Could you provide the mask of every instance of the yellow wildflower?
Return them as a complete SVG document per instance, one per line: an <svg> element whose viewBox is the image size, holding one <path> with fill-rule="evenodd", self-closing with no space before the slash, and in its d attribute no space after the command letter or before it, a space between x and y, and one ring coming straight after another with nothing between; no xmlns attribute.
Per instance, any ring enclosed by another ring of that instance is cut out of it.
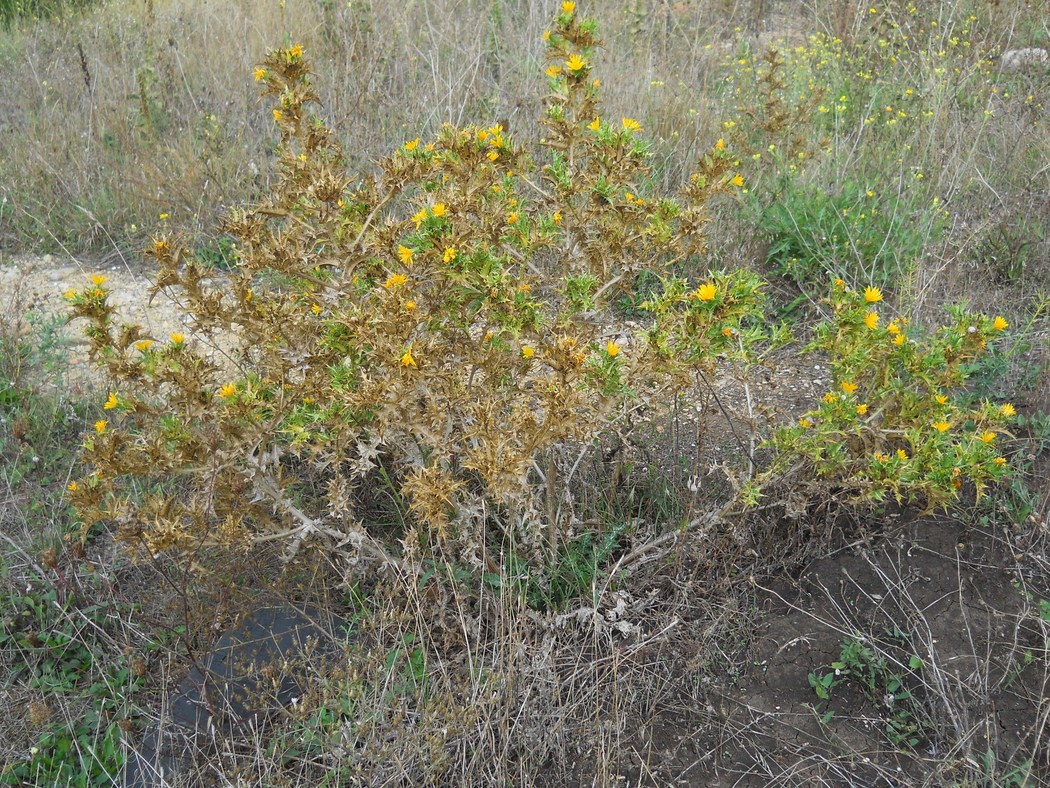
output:
<svg viewBox="0 0 1050 788"><path fill-rule="evenodd" d="M866 314L864 321L865 325L871 330L877 329L879 318L878 312L871 311Z"/></svg>
<svg viewBox="0 0 1050 788"><path fill-rule="evenodd" d="M712 283L704 283L693 293L691 297L704 301L710 301L714 300L717 294L717 287Z"/></svg>
<svg viewBox="0 0 1050 788"><path fill-rule="evenodd" d="M996 316L993 322L993 328L998 331L1003 330L1009 326L1008 322L1004 318L1000 316Z"/></svg>
<svg viewBox="0 0 1050 788"><path fill-rule="evenodd" d="M99 274L95 274L91 276L91 280L94 285L99 286L103 285L107 281L108 277L105 275Z"/></svg>
<svg viewBox="0 0 1050 788"><path fill-rule="evenodd" d="M867 404L858 404L856 407L856 411L858 415L866 415L868 408Z"/></svg>
<svg viewBox="0 0 1050 788"><path fill-rule="evenodd" d="M639 131L641 127L640 123L636 120L631 118L623 117L622 122L624 129L630 132Z"/></svg>
<svg viewBox="0 0 1050 788"><path fill-rule="evenodd" d="M875 303L880 301L883 299L883 295L881 291L878 287L869 286L865 288L864 295L865 301L868 303Z"/></svg>
<svg viewBox="0 0 1050 788"><path fill-rule="evenodd" d="M897 449L897 456L901 461L905 461L908 459L908 455L904 449Z"/></svg>
<svg viewBox="0 0 1050 788"><path fill-rule="evenodd" d="M404 367L417 367L417 363L413 356L410 348L400 357L400 364Z"/></svg>
<svg viewBox="0 0 1050 788"><path fill-rule="evenodd" d="M446 216L447 210L445 203L438 203L433 206L432 211L433 216L439 218Z"/></svg>
<svg viewBox="0 0 1050 788"><path fill-rule="evenodd" d="M108 420L99 420L95 422L94 426L96 433L101 434L105 432L108 425Z"/></svg>
<svg viewBox="0 0 1050 788"><path fill-rule="evenodd" d="M255 69L254 73L255 81L260 81L265 78L266 74L267 73L265 69L260 67Z"/></svg>
<svg viewBox="0 0 1050 788"><path fill-rule="evenodd" d="M274 121L279 122L283 116L282 110L274 108L272 112Z"/></svg>
<svg viewBox="0 0 1050 788"><path fill-rule="evenodd" d="M111 391L108 395L108 397L103 407L107 410L111 409L115 409L118 405L118 399L116 393Z"/></svg>
<svg viewBox="0 0 1050 788"><path fill-rule="evenodd" d="M500 155L497 151L492 150L487 153L486 156L490 161L494 162L499 159Z"/></svg>
<svg viewBox="0 0 1050 788"><path fill-rule="evenodd" d="M1005 458L998 456L993 461L995 465L1000 467L1005 466L1006 462Z"/></svg>
<svg viewBox="0 0 1050 788"><path fill-rule="evenodd" d="M565 62L566 69L573 72L578 72L585 68L587 64L586 60L577 54L572 54Z"/></svg>
<svg viewBox="0 0 1050 788"><path fill-rule="evenodd" d="M519 214L516 212L511 212L507 217L508 224L516 224L519 220Z"/></svg>
<svg viewBox="0 0 1050 788"><path fill-rule="evenodd" d="M411 217L412 221L416 224L417 229L427 218L427 213L425 209L421 209L421 210Z"/></svg>
<svg viewBox="0 0 1050 788"><path fill-rule="evenodd" d="M896 335L899 334L900 330L898 323L896 321L892 321L887 327L888 332L892 335Z"/></svg>
<svg viewBox="0 0 1050 788"><path fill-rule="evenodd" d="M403 274L391 274L383 285L383 287L387 289L392 289L404 284L407 282L407 277Z"/></svg>
<svg viewBox="0 0 1050 788"><path fill-rule="evenodd" d="M64 294L64 298L71 301L76 298L77 294L76 290L71 288L67 290Z"/></svg>
<svg viewBox="0 0 1050 788"><path fill-rule="evenodd" d="M945 395L935 395L935 399L938 404L943 405L947 404L949 398Z"/></svg>
<svg viewBox="0 0 1050 788"><path fill-rule="evenodd" d="M144 339L136 342L135 345L136 348L141 351L145 351L149 349L153 343L153 340L149 339Z"/></svg>
<svg viewBox="0 0 1050 788"><path fill-rule="evenodd" d="M311 310L314 315L319 315L324 309L318 304L311 304Z"/></svg>
<svg viewBox="0 0 1050 788"><path fill-rule="evenodd" d="M828 392L823 397L824 402L828 404L832 404L836 402L837 397L834 393Z"/></svg>
<svg viewBox="0 0 1050 788"><path fill-rule="evenodd" d="M75 480L70 482L67 486L67 490L71 492L75 492L78 488L78 484Z"/></svg>
<svg viewBox="0 0 1050 788"><path fill-rule="evenodd" d="M556 77L561 71L561 66L556 64L552 64L547 67L545 73L550 77Z"/></svg>
<svg viewBox="0 0 1050 788"><path fill-rule="evenodd" d="M845 281L840 278L835 278L834 283L835 287L839 289L845 289Z"/></svg>
<svg viewBox="0 0 1050 788"><path fill-rule="evenodd" d="M893 339L893 344L900 346L904 345L905 340L905 336L902 334L896 334Z"/></svg>
<svg viewBox="0 0 1050 788"><path fill-rule="evenodd" d="M621 352L621 348L617 344L615 341L610 340L607 344L606 350L607 354L611 357L615 357Z"/></svg>
<svg viewBox="0 0 1050 788"><path fill-rule="evenodd" d="M556 211L552 216L552 220L555 225L560 225L562 221L562 216L560 211Z"/></svg>
<svg viewBox="0 0 1050 788"><path fill-rule="evenodd" d="M941 420L933 423L932 425L937 431L942 433L946 432L949 428L949 423L945 421Z"/></svg>
<svg viewBox="0 0 1050 788"><path fill-rule="evenodd" d="M175 332L170 335L170 339L173 344L180 344L184 342L184 335L179 332Z"/></svg>
<svg viewBox="0 0 1050 788"><path fill-rule="evenodd" d="M813 424L807 417L803 417L799 419L799 425L806 429L812 428Z"/></svg>
<svg viewBox="0 0 1050 788"><path fill-rule="evenodd" d="M406 312L410 312L415 310L417 306L414 300L407 300L404 306Z"/></svg>
<svg viewBox="0 0 1050 788"><path fill-rule="evenodd" d="M235 384L231 383L227 383L222 385L219 392L219 396L227 399L234 396L236 393L236 388Z"/></svg>
<svg viewBox="0 0 1050 788"><path fill-rule="evenodd" d="M595 132L599 131L601 123L600 117L595 117L594 121L587 126L588 129Z"/></svg>
<svg viewBox="0 0 1050 788"><path fill-rule="evenodd" d="M303 53L303 47L299 44L295 44L290 50L289 54L293 58L300 58Z"/></svg>
<svg viewBox="0 0 1050 788"><path fill-rule="evenodd" d="M521 354L524 359L531 359L535 354L535 349L529 346L524 346L521 351Z"/></svg>
<svg viewBox="0 0 1050 788"><path fill-rule="evenodd" d="M731 181L732 185L739 187L743 187L744 183L744 180L741 174L738 173Z"/></svg>
<svg viewBox="0 0 1050 788"><path fill-rule="evenodd" d="M455 247L446 247L443 255L443 259L446 264L452 262L456 259L458 254Z"/></svg>
<svg viewBox="0 0 1050 788"><path fill-rule="evenodd" d="M852 383L853 382L842 382L841 386L843 390L846 394L852 394L858 388L857 384Z"/></svg>
<svg viewBox="0 0 1050 788"><path fill-rule="evenodd" d="M1016 415L1016 411L1014 407L1011 403L1006 403L1001 406L1000 411L1003 416L1010 417Z"/></svg>
<svg viewBox="0 0 1050 788"><path fill-rule="evenodd" d="M879 462L885 462L889 460L889 456L884 453L876 451L874 454L874 459Z"/></svg>
<svg viewBox="0 0 1050 788"><path fill-rule="evenodd" d="M541 35L541 39L546 42L550 41L551 34L550 30L545 30L543 34Z"/></svg>
<svg viewBox="0 0 1050 788"><path fill-rule="evenodd" d="M418 146L420 141L418 137L403 144L406 151L411 151L415 150Z"/></svg>
<svg viewBox="0 0 1050 788"><path fill-rule="evenodd" d="M715 145L715 149L719 151L725 151L725 143L723 138L719 138Z"/></svg>
<svg viewBox="0 0 1050 788"><path fill-rule="evenodd" d="M575 9L576 3L569 0L567 0L561 4L562 11L567 14L571 14Z"/></svg>
<svg viewBox="0 0 1050 788"><path fill-rule="evenodd" d="M401 261L404 265L411 265L413 261L413 255L414 253L412 249L403 245L399 245L398 254Z"/></svg>
<svg viewBox="0 0 1050 788"><path fill-rule="evenodd" d="M996 433L992 431L984 431L980 436L981 441L985 443L990 443L994 441L996 437Z"/></svg>

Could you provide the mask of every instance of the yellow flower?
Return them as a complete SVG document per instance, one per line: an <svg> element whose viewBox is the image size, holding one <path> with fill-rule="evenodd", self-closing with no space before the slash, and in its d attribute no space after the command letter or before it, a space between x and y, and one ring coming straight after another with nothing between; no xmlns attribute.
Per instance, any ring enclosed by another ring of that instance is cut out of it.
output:
<svg viewBox="0 0 1050 788"><path fill-rule="evenodd" d="M739 187L743 187L744 183L744 180L741 174L738 173L731 181L732 185Z"/></svg>
<svg viewBox="0 0 1050 788"><path fill-rule="evenodd" d="M725 337L729 339L733 338L735 334L735 329L727 326L722 329L721 334Z"/></svg>
<svg viewBox="0 0 1050 788"><path fill-rule="evenodd" d="M905 461L908 459L908 455L904 449L897 449L897 456L901 461Z"/></svg>
<svg viewBox="0 0 1050 788"><path fill-rule="evenodd" d="M299 44L295 44L290 50L290 56L293 58L297 58L301 57L303 53L303 47Z"/></svg>
<svg viewBox="0 0 1050 788"><path fill-rule="evenodd" d="M993 463L997 466L1003 467L1002 466L1006 465L1006 459L1000 456L993 459Z"/></svg>
<svg viewBox="0 0 1050 788"><path fill-rule="evenodd" d="M427 217L427 213L425 209L422 209L410 218L415 223L417 228L425 221Z"/></svg>
<svg viewBox="0 0 1050 788"><path fill-rule="evenodd" d="M254 73L255 81L260 81L265 78L266 74L267 73L265 69L260 67L255 69Z"/></svg>
<svg viewBox="0 0 1050 788"><path fill-rule="evenodd" d="M607 354L611 357L615 357L621 352L621 348L614 341L610 340L607 344L606 350Z"/></svg>
<svg viewBox="0 0 1050 788"><path fill-rule="evenodd" d="M541 35L541 39L546 42L550 40L551 34L550 30L545 30L543 34Z"/></svg>
<svg viewBox="0 0 1050 788"><path fill-rule="evenodd" d="M446 264L454 261L457 257L457 250L453 247L446 247L444 251L443 259Z"/></svg>
<svg viewBox="0 0 1050 788"><path fill-rule="evenodd" d="M413 356L410 348L400 357L400 364L404 367L417 367L417 363Z"/></svg>
<svg viewBox="0 0 1050 788"><path fill-rule="evenodd" d="M521 353L522 357L526 359L531 359L535 354L536 350L529 346L522 347Z"/></svg>
<svg viewBox="0 0 1050 788"><path fill-rule="evenodd" d="M398 254L401 261L404 265L411 265L413 261L413 250L403 245L399 245Z"/></svg>
<svg viewBox="0 0 1050 788"><path fill-rule="evenodd" d="M511 212L507 217L507 222L510 224L516 224L519 220L519 214L516 212Z"/></svg>
<svg viewBox="0 0 1050 788"><path fill-rule="evenodd" d="M601 124L600 117L596 117L592 123L588 124L587 128L592 131L598 132Z"/></svg>
<svg viewBox="0 0 1050 788"><path fill-rule="evenodd" d="M172 343L177 344L183 343L184 339L184 335L179 332L175 332L170 335L170 339Z"/></svg>
<svg viewBox="0 0 1050 788"><path fill-rule="evenodd" d="M898 323L896 321L892 321L887 327L888 332L892 335L896 335L899 334L900 330Z"/></svg>
<svg viewBox="0 0 1050 788"><path fill-rule="evenodd" d="M418 137L403 144L406 151L411 151L415 150L418 146L420 141Z"/></svg>
<svg viewBox="0 0 1050 788"><path fill-rule="evenodd" d="M392 274L386 281L383 286L385 289L392 289L404 284L407 282L407 277L403 274Z"/></svg>
<svg viewBox="0 0 1050 788"><path fill-rule="evenodd" d="M235 384L231 383L227 383L222 385L219 392L219 396L224 398L228 398L233 397L236 393L236 388Z"/></svg>
<svg viewBox="0 0 1050 788"><path fill-rule="evenodd" d="M572 54L565 62L566 69L573 72L578 72L585 68L587 64L586 60L577 54Z"/></svg>
<svg viewBox="0 0 1050 788"><path fill-rule="evenodd" d="M864 295L865 301L868 303L875 303L880 301L883 299L883 295L881 291L878 287L869 286L865 288Z"/></svg>
<svg viewBox="0 0 1050 788"><path fill-rule="evenodd" d="M902 346L905 341L905 336L902 334L896 334L893 339L893 343L897 346Z"/></svg>
<svg viewBox="0 0 1050 788"><path fill-rule="evenodd" d="M993 322L993 328L999 331L1003 330L1009 326L1008 322L1004 318L1000 316L996 316Z"/></svg>
<svg viewBox="0 0 1050 788"><path fill-rule="evenodd" d="M858 404L856 407L856 411L858 415L866 415L868 408L867 404Z"/></svg>
<svg viewBox="0 0 1050 788"><path fill-rule="evenodd" d="M99 286L103 285L107 281L108 277L104 275L100 274L95 274L91 276L91 280L94 285Z"/></svg>
<svg viewBox="0 0 1050 788"><path fill-rule="evenodd" d="M1016 415L1016 411L1014 407L1011 403L1006 403L1001 406L1000 411L1003 416L1010 417Z"/></svg>
<svg viewBox="0 0 1050 788"><path fill-rule="evenodd" d="M834 283L835 287L839 289L845 289L845 281L840 278L835 278Z"/></svg>
<svg viewBox="0 0 1050 788"><path fill-rule="evenodd" d="M561 66L554 64L550 64L547 68L545 72L549 77L556 77L561 71Z"/></svg>
<svg viewBox="0 0 1050 788"><path fill-rule="evenodd" d="M417 306L414 300L407 300L404 306L406 312L410 312L415 310Z"/></svg>
<svg viewBox="0 0 1050 788"><path fill-rule="evenodd" d="M874 459L879 462L886 462L890 457L884 453L880 452L874 452Z"/></svg>
<svg viewBox="0 0 1050 788"><path fill-rule="evenodd" d="M824 402L828 404L832 404L836 402L837 398L834 393L828 392L823 397Z"/></svg>
<svg viewBox="0 0 1050 788"><path fill-rule="evenodd" d="M136 342L135 345L136 348L141 351L145 351L149 349L153 343L153 340L149 339L144 339Z"/></svg>
<svg viewBox="0 0 1050 788"><path fill-rule="evenodd" d="M64 294L64 298L71 301L76 298L77 294L76 290L71 288L67 290Z"/></svg>
<svg viewBox="0 0 1050 788"><path fill-rule="evenodd" d="M113 392L109 392L108 397L103 407L107 410L116 408L119 405L117 395Z"/></svg>
<svg viewBox="0 0 1050 788"><path fill-rule="evenodd" d="M490 161L494 162L498 160L500 156L498 152L493 150L488 152L486 156Z"/></svg>
<svg viewBox="0 0 1050 788"><path fill-rule="evenodd" d="M67 486L67 490L71 492L75 492L78 488L78 484L75 480L70 482Z"/></svg>
<svg viewBox="0 0 1050 788"><path fill-rule="evenodd" d="M283 116L283 114L280 109L275 108L272 112L274 121L279 122Z"/></svg>
<svg viewBox="0 0 1050 788"><path fill-rule="evenodd" d="M438 203L433 206L432 211L433 216L439 218L446 216L447 210L445 203Z"/></svg>
<svg viewBox="0 0 1050 788"><path fill-rule="evenodd" d="M105 432L108 425L108 420L99 420L95 422L94 426L96 433L101 434Z"/></svg>
<svg viewBox="0 0 1050 788"><path fill-rule="evenodd" d="M949 428L949 423L945 421L941 420L933 423L932 425L937 431L942 433L946 432Z"/></svg>
<svg viewBox="0 0 1050 788"><path fill-rule="evenodd" d="M803 417L799 419L799 425L806 429L812 428L813 424L807 417Z"/></svg>
<svg viewBox="0 0 1050 788"><path fill-rule="evenodd" d="M704 283L690 296L703 301L710 301L714 300L717 294L717 287L712 283Z"/></svg>
<svg viewBox="0 0 1050 788"><path fill-rule="evenodd" d="M865 325L871 330L877 329L879 318L878 312L871 311L866 314L864 321Z"/></svg>
<svg viewBox="0 0 1050 788"><path fill-rule="evenodd" d="M318 304L311 304L311 310L314 315L319 315L324 309Z"/></svg>
<svg viewBox="0 0 1050 788"><path fill-rule="evenodd" d="M561 4L562 11L567 14L571 14L575 9L577 3L567 0Z"/></svg>
<svg viewBox="0 0 1050 788"><path fill-rule="evenodd" d="M555 225L560 225L562 221L562 216L560 211L556 211L552 216L552 220Z"/></svg>
<svg viewBox="0 0 1050 788"><path fill-rule="evenodd" d="M857 389L857 385L851 382L842 382L841 386L843 390L846 394L852 394Z"/></svg>
<svg viewBox="0 0 1050 788"><path fill-rule="evenodd" d="M622 122L624 129L630 132L639 131L641 127L640 123L636 120L631 118L623 117Z"/></svg>
<svg viewBox="0 0 1050 788"><path fill-rule="evenodd" d="M994 441L996 437L996 433L989 431L984 431L980 436L981 441L985 443L990 443Z"/></svg>
<svg viewBox="0 0 1050 788"><path fill-rule="evenodd" d="M723 138L719 138L715 145L715 149L719 151L725 151L725 143Z"/></svg>
<svg viewBox="0 0 1050 788"><path fill-rule="evenodd" d="M935 399L938 404L943 405L947 404L949 398L945 395L935 395Z"/></svg>
<svg viewBox="0 0 1050 788"><path fill-rule="evenodd" d="M161 220L165 220L169 217L169 213L164 212L166 213L160 213L159 215L159 219Z"/></svg>

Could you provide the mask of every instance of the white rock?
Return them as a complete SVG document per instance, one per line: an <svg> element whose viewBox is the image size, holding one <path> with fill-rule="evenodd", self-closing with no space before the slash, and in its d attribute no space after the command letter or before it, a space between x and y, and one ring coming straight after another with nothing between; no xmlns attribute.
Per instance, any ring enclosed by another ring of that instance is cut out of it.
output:
<svg viewBox="0 0 1050 788"><path fill-rule="evenodd" d="M1050 54L1043 48L1025 48L1005 51L1001 57L1002 70L1009 71L1017 71L1033 65L1050 65Z"/></svg>

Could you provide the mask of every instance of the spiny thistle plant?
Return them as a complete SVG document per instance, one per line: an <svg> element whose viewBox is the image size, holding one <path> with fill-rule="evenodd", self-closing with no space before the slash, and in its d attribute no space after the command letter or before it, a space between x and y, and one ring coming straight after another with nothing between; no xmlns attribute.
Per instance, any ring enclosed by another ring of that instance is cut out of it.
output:
<svg viewBox="0 0 1050 788"><path fill-rule="evenodd" d="M383 561L411 560L433 550L478 567L499 568L493 556L506 544L537 562L555 561L560 545L586 527L574 514L569 474L559 463L558 447L587 445L629 408L668 400L666 393L701 370L714 371L719 359L749 360L764 337L761 281L745 270L718 272L691 284L675 274L679 264L703 251L707 201L742 185L723 143L712 147L678 197L652 195L647 170L648 149L637 120L604 118L591 60L599 44L595 25L565 1L548 32L543 141L533 160L500 125L444 127L434 140L410 139L379 164L379 174L354 177L344 169L344 154L334 135L310 109L319 99L299 45L273 50L255 72L280 134L277 187L260 206L231 212L222 229L236 240L236 264L226 283L218 286L173 235L157 237L148 252L160 269L151 296L164 289L185 307L190 333L154 338L139 326L116 325L103 276L83 291L67 293L74 316L87 320L91 355L113 381L106 412L83 443L89 474L69 486L84 529L99 521L116 523L119 538L152 556L165 551L191 556L204 545L243 550L258 542L279 541L292 556L306 540L352 546ZM408 524L395 535L361 519L354 492L379 477L392 480L393 495L404 504ZM660 277L664 288L647 303L652 317L641 331L618 318L614 300L645 271ZM224 358L206 354L220 337Z"/></svg>
<svg viewBox="0 0 1050 788"><path fill-rule="evenodd" d="M881 501L890 496L900 502L924 504L930 510L958 501L965 480L972 482L979 497L990 482L1001 481L1009 472L1007 460L1000 453L998 430L1016 414L1013 405L984 401L967 408L964 387L970 366L1008 326L1006 319L973 314L957 306L949 309L952 322L931 336L911 336L905 318L889 319L879 312L882 291L869 285L863 292L848 288L843 280L836 279L828 302L833 317L820 326L808 350L823 353L830 361L834 384L817 407L803 415L795 426L780 428L772 442L779 456L764 478L786 473L806 498L829 498L835 489L851 502Z"/></svg>

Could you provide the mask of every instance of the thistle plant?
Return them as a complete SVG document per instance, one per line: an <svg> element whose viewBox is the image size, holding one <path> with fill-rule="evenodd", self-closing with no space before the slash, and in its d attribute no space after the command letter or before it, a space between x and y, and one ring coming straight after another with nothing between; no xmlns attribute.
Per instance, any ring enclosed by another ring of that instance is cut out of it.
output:
<svg viewBox="0 0 1050 788"><path fill-rule="evenodd" d="M235 265L225 285L216 285L175 236L163 234L146 250L159 266L153 295L163 290L186 308L188 334L152 337L140 326L117 326L104 281L68 295L75 317L86 319L91 355L112 380L106 413L83 443L89 473L70 488L85 529L98 521L115 522L119 538L152 556L165 551L191 556L201 547L243 548L276 540L293 556L304 542L347 545L383 561L411 561L433 551L477 567L497 568L502 545L540 562L555 560L560 544L586 528L575 515L570 472L559 460L562 447L582 447L616 426L627 409L657 404L698 370L715 371L720 359L748 360L762 340L762 283L748 271L715 272L693 283L676 274L681 263L703 251L707 201L741 185L722 143L712 147L678 196L651 195L647 169L648 148L637 120L603 118L599 83L591 75L597 28L566 1L546 34L548 94L543 111L544 138L537 152L524 152L501 125L444 126L433 140L409 139L379 163L379 173L354 177L335 136L311 110L318 100L301 46L273 50L255 72L280 135L275 192L258 206L231 212L221 229L235 240ZM389 480L404 508L406 526L394 535L362 519L357 492L380 477ZM623 323L613 304L643 271L659 277L663 290L646 304L652 316L641 330Z"/></svg>

